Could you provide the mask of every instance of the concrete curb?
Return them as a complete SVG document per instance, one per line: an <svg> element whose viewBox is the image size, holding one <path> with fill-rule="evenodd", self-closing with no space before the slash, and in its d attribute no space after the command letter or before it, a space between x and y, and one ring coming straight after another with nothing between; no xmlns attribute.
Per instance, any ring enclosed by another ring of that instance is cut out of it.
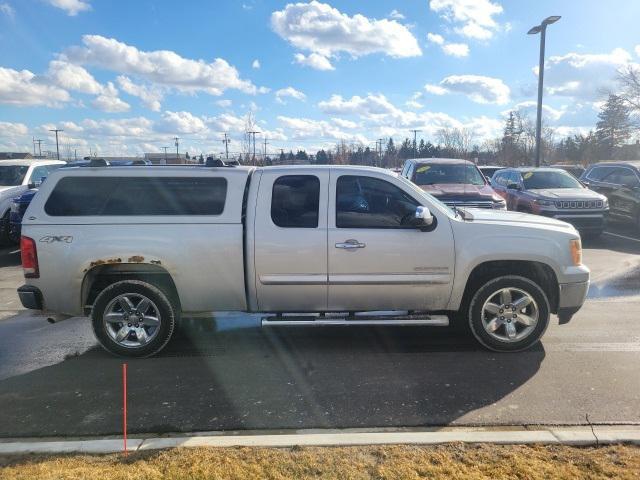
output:
<svg viewBox="0 0 640 480"><path fill-rule="evenodd" d="M336 431L307 433L254 435L231 434L222 432L210 435L134 438L128 440L129 451L141 451L182 447L255 447L340 446L401 444L412 445L432 445L448 443L533 444L586 446L626 443L640 445L640 428L636 426L594 426L592 427L561 427L530 429L521 428L501 429L453 428L437 431L363 432ZM53 453L112 453L122 451L122 439L94 439L96 440L46 441L0 441L0 454Z"/></svg>

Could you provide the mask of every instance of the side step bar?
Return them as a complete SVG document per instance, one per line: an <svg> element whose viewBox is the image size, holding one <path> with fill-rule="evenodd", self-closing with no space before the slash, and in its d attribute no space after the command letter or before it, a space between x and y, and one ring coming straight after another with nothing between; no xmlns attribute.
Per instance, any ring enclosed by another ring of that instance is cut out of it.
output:
<svg viewBox="0 0 640 480"><path fill-rule="evenodd" d="M369 315L342 317L336 316L332 317L328 316L275 316L263 317L260 324L263 326L434 326L445 327L449 325L449 318L445 315L424 315Z"/></svg>

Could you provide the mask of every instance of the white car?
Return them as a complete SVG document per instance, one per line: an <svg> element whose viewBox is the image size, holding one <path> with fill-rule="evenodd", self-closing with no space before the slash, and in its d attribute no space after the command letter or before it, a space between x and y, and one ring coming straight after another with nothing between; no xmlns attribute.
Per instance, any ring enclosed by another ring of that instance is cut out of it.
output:
<svg viewBox="0 0 640 480"><path fill-rule="evenodd" d="M447 324L449 319L464 321L482 345L497 351L520 351L538 342L555 312L564 324L583 305L589 285L589 269L582 264L580 237L574 227L558 220L516 212L451 209L405 179L383 169L347 166L217 167L162 167L63 168L52 174L42 186L25 213L21 242L23 267L27 283L17 290L24 307L75 316L90 313L97 340L110 352L125 356L150 356L167 344L181 315L193 316L216 311L264 312L264 325L386 325ZM402 314L381 318L376 313L402 310Z"/></svg>
<svg viewBox="0 0 640 480"><path fill-rule="evenodd" d="M66 163L62 161L34 159L13 159L9 160L0 160L0 245L8 243L9 216L12 199L21 194L32 186L36 186L40 183L42 178L46 178L51 171Z"/></svg>

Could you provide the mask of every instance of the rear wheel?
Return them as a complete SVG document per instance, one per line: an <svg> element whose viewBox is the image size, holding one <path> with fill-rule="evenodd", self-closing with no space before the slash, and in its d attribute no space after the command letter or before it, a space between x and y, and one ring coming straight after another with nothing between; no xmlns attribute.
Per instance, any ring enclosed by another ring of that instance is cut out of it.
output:
<svg viewBox="0 0 640 480"><path fill-rule="evenodd" d="M517 276L502 276L489 281L479 287L474 295L469 308L469 325L473 334L482 345L491 350L502 352L512 352L524 350L538 342L548 326L550 314L550 308L547 296L540 286L528 278Z"/></svg>
<svg viewBox="0 0 640 480"><path fill-rule="evenodd" d="M170 340L175 328L177 312L167 295L152 284L135 280L125 280L110 285L99 294L94 303L91 315L93 330L102 347L115 355L131 357L147 357L158 353Z"/></svg>

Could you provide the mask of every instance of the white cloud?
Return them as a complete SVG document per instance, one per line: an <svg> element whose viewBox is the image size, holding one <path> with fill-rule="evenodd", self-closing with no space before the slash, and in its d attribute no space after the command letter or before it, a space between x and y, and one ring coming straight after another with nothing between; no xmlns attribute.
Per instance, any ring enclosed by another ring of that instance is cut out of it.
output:
<svg viewBox="0 0 640 480"><path fill-rule="evenodd" d="M49 4L53 6L63 10L70 16L74 16L81 12L90 10L91 8L90 4L86 1L80 0L47 0Z"/></svg>
<svg viewBox="0 0 640 480"><path fill-rule="evenodd" d="M134 83L129 77L122 75L117 77L118 84L123 91L128 94L140 98L144 106L150 110L158 112L161 108L161 103L163 96L161 89L155 86L145 86Z"/></svg>
<svg viewBox="0 0 640 480"><path fill-rule="evenodd" d="M638 45L635 47L635 51L636 55L640 57L640 45Z"/></svg>
<svg viewBox="0 0 640 480"><path fill-rule="evenodd" d="M0 4L0 13L4 14L4 15L13 20L15 17L15 12L14 8L8 3L4 2Z"/></svg>
<svg viewBox="0 0 640 480"><path fill-rule="evenodd" d="M502 13L503 9L499 3L488 0L430 0L429 5L431 10L439 14L446 20L456 25L455 32L461 35L478 40L487 40L493 37L494 34L500 27L494 17Z"/></svg>
<svg viewBox="0 0 640 480"><path fill-rule="evenodd" d="M322 120L317 120L306 118L297 118L282 116L277 116L278 120L284 127L289 129L292 133L292 138L297 139L327 139L339 140L343 139L346 140L366 142L366 138L359 134L348 133L341 130L337 127L326 121Z"/></svg>
<svg viewBox="0 0 640 480"><path fill-rule="evenodd" d="M516 104L511 108L501 113L506 116L511 111L518 111L527 116L535 116L537 112L537 101L530 100L528 101L524 101ZM559 120L567 111L567 105L559 109L554 108L546 104L543 104L543 114L545 118L555 122Z"/></svg>
<svg viewBox="0 0 640 480"><path fill-rule="evenodd" d="M445 54L450 56L461 57L465 57L469 55L469 46L464 43L447 43L442 35L432 33L428 33L427 36L428 41L436 45L440 46Z"/></svg>
<svg viewBox="0 0 640 480"><path fill-rule="evenodd" d="M426 84L425 89L432 94L441 95L448 93L457 93L464 94L474 102L484 104L497 104L501 105L509 102L510 94L510 89L502 80L495 78L477 75L453 75L445 78L437 85Z"/></svg>
<svg viewBox="0 0 640 480"><path fill-rule="evenodd" d="M288 97L291 98L302 101L306 101L306 95L302 92L290 86L285 88L277 90L275 94L276 99L279 103L284 104L286 103L284 99Z"/></svg>
<svg viewBox="0 0 640 480"><path fill-rule="evenodd" d="M104 88L87 70L80 66L69 63L65 61L55 60L50 62L47 74L55 84L65 89L77 91L84 93L95 95L101 94Z"/></svg>
<svg viewBox="0 0 640 480"><path fill-rule="evenodd" d="M442 46L442 49L445 54L456 57L465 57L469 55L469 46L464 43L449 43Z"/></svg>
<svg viewBox="0 0 640 480"><path fill-rule="evenodd" d="M118 96L118 91L112 82L108 82L102 93L91 102L94 107L106 112L116 113L128 111L130 109L130 105L122 100Z"/></svg>
<svg viewBox="0 0 640 480"><path fill-rule="evenodd" d="M207 125L208 125L214 130L220 132L229 132L240 133L244 132L245 126L245 118L237 116L231 113L223 113L214 117L205 117L204 119Z"/></svg>
<svg viewBox="0 0 640 480"><path fill-rule="evenodd" d="M339 95L332 95L329 100L319 102L318 106L323 113L336 114L351 114L366 115L389 114L396 112L396 108L383 94L368 94L366 97L354 96L350 99L345 99Z"/></svg>
<svg viewBox="0 0 640 480"><path fill-rule="evenodd" d="M427 36L428 41L437 45L443 45L445 41L443 36L438 34L430 33L428 33Z"/></svg>
<svg viewBox="0 0 640 480"><path fill-rule="evenodd" d="M621 48L616 48L609 53L601 54L592 54L570 53L560 56L552 56L545 62L545 90L552 95L571 97L582 100L595 101L600 97L603 91L617 89L616 81L617 71L621 68L632 64L632 54ZM538 70L536 66L533 73L537 75Z"/></svg>
<svg viewBox="0 0 640 480"><path fill-rule="evenodd" d="M312 53L307 56L301 53L296 53L294 56L295 63L305 66L307 66L317 70L324 71L335 70L335 68L327 57L317 53Z"/></svg>
<svg viewBox="0 0 640 480"><path fill-rule="evenodd" d="M423 105L419 102L415 100L408 100L405 104L408 108L415 109L417 110L423 108Z"/></svg>
<svg viewBox="0 0 640 480"><path fill-rule="evenodd" d="M0 103L19 106L32 106L41 105L53 107L58 107L63 103L70 101L70 96L67 91L54 85L51 85L49 79L37 76L28 70L19 71L8 68L0 67Z"/></svg>
<svg viewBox="0 0 640 480"><path fill-rule="evenodd" d="M338 126L342 128L350 129L354 129L360 126L359 125L359 124L355 122L340 118L334 117L330 119Z"/></svg>
<svg viewBox="0 0 640 480"><path fill-rule="evenodd" d="M405 19L405 15L402 14L402 13L395 9L394 9L389 13L388 17L395 20L403 20Z"/></svg>
<svg viewBox="0 0 640 480"><path fill-rule="evenodd" d="M28 129L26 125L21 123L4 122L0 121L0 130L3 136L12 137L20 136L28 134Z"/></svg>
<svg viewBox="0 0 640 480"><path fill-rule="evenodd" d="M394 20L382 19L370 19L360 14L350 16L329 5L314 0L308 3L290 3L282 10L273 12L271 16L271 24L274 31L281 37L297 48L321 55L327 59L343 52L349 54L354 58L375 53L382 53L395 58L413 57L423 54L416 39L408 28Z"/></svg>
<svg viewBox="0 0 640 480"><path fill-rule="evenodd" d="M232 106L232 101L228 99L223 99L215 102L216 105L222 108L228 108Z"/></svg>
<svg viewBox="0 0 640 480"><path fill-rule="evenodd" d="M241 79L237 70L223 59L219 58L210 63L200 60L187 59L172 51L160 50L146 52L112 38L108 38L98 35L84 35L83 46L75 46L66 50L63 58L73 63L94 65L109 70L124 74L135 75L148 81L186 92L204 92L214 95L220 95L227 89L236 89L253 94L257 92L256 87L249 81Z"/></svg>
<svg viewBox="0 0 640 480"><path fill-rule="evenodd" d="M259 60L258 59L254 59L252 63L252 68L255 69L259 69L261 68L261 64Z"/></svg>
<svg viewBox="0 0 640 480"><path fill-rule="evenodd" d="M175 134L190 134L201 133L207 130L205 123L201 118L195 116L189 112L185 111L175 112L169 111L165 111L157 125L157 131Z"/></svg>

